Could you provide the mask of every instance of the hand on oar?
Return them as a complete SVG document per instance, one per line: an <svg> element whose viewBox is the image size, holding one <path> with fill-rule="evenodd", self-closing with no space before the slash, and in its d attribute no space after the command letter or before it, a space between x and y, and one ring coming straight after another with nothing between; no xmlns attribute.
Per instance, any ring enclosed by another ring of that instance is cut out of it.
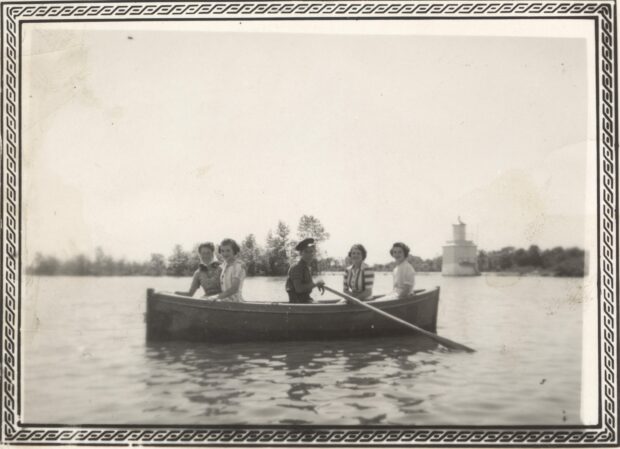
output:
<svg viewBox="0 0 620 449"><path fill-rule="evenodd" d="M351 303L354 303L399 323L402 325L414 330L436 341L449 349L454 349L463 350L467 352L475 352L475 350L459 343L455 342L431 332L425 330L413 324L392 315L378 308L364 302L352 296L338 291L324 285L324 289L325 289L347 300Z"/></svg>
<svg viewBox="0 0 620 449"><path fill-rule="evenodd" d="M325 286L324 281L321 280L316 282L315 285L318 289L319 290L321 295L323 295L325 292Z"/></svg>

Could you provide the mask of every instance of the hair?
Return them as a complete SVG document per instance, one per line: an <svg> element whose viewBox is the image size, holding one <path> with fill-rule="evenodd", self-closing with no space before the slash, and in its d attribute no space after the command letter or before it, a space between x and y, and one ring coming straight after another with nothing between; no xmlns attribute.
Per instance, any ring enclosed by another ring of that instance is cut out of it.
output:
<svg viewBox="0 0 620 449"><path fill-rule="evenodd" d="M403 250L405 258L406 257L408 257L410 250L410 249L405 243L401 242L397 242L393 244L391 249L390 250L390 255L393 256L393 252L394 248L400 248Z"/></svg>
<svg viewBox="0 0 620 449"><path fill-rule="evenodd" d="M234 255L236 255L240 252L240 248L238 244L237 244L235 240L229 238L225 238L227 239L222 240L218 248L218 251L221 255L221 247L224 246L230 246L233 250Z"/></svg>
<svg viewBox="0 0 620 449"><path fill-rule="evenodd" d="M349 259L350 258L353 250L359 250L362 254L362 260L365 260L367 256L367 252L365 248L362 244L353 244L348 254Z"/></svg>
<svg viewBox="0 0 620 449"><path fill-rule="evenodd" d="M215 247L213 243L211 242L203 242L205 243L201 243L198 247L198 252L199 252L204 248L208 248L213 252L215 251Z"/></svg>

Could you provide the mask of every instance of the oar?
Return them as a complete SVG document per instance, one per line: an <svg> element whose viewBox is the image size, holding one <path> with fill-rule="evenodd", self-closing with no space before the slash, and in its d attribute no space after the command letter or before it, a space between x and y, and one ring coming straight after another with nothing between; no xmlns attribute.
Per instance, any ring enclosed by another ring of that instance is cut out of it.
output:
<svg viewBox="0 0 620 449"><path fill-rule="evenodd" d="M475 352L475 350L466 346L425 330L419 327L401 319L349 295L338 291L324 285L325 289L339 296L386 317L420 333L436 341L447 348L462 350L468 352Z"/></svg>

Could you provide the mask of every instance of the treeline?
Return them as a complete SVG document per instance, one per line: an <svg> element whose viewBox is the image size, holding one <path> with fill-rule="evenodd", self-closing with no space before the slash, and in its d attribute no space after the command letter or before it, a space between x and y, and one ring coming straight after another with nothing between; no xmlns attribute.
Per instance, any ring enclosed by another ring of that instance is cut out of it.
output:
<svg viewBox="0 0 620 449"><path fill-rule="evenodd" d="M32 265L27 268L27 273L38 275L110 276L191 276L197 268L200 262L197 252L198 242L192 249L186 250L180 245L175 245L169 257L159 253L151 254L150 259L142 262L129 262L124 259L116 259L104 253L101 248L97 248L94 258L81 254L66 260L61 260L57 257L37 254ZM292 235L290 227L282 221L278 222L275 228L268 232L264 245L259 245L254 234L250 234L240 241L240 256L245 265L248 276L255 276L259 275L274 276L286 275L291 264L297 261L297 253L294 249L298 242L309 237L314 238L317 242L319 261L315 265L315 270L324 271L330 269L334 259L321 257L320 244L329 238L329 234L318 219L310 215L303 215L299 221L296 235Z"/></svg>
<svg viewBox="0 0 620 449"><path fill-rule="evenodd" d="M130 262L123 259L116 259L104 253L101 247L97 249L93 258L82 254L63 261L55 257L37 254L33 264L27 268L27 273L38 275L107 276L191 276L199 265L197 245L190 250L186 250L180 245L175 245L170 255L166 256L159 253L152 254L148 260L141 262ZM250 234L240 241L240 256L245 265L248 276L279 276L286 275L291 264L297 261L297 252L293 249L300 240L311 237L318 241L318 256L313 268L315 272L343 271L349 260L323 256L320 250L320 244L328 239L329 235L318 219L312 216L303 215L298 223L296 235L292 236L290 228L285 222L279 221L274 229L269 231L263 245L259 245L254 234ZM534 244L527 249L508 247L495 251L479 250L477 263L480 272L514 272L558 276L585 276L585 253L582 249L557 247L543 251ZM442 258L423 259L417 256L409 255L408 260L417 272L440 272L442 268ZM391 271L394 267L394 262L372 265L374 271Z"/></svg>
<svg viewBox="0 0 620 449"><path fill-rule="evenodd" d="M496 251L479 251L478 258L478 267L480 272L512 272L529 273L536 272L543 275L562 276L584 276L586 271L585 262L585 251L578 248L568 248L556 247L542 251L537 245L532 245L527 249L510 247L506 247Z"/></svg>
<svg viewBox="0 0 620 449"><path fill-rule="evenodd" d="M82 253L66 260L61 260L54 256L36 254L34 262L26 270L27 274L44 275L96 276L159 276L167 274L166 260L162 254L152 254L150 260L142 262L128 261L124 259L117 259L105 254L101 248L96 248L94 259Z"/></svg>

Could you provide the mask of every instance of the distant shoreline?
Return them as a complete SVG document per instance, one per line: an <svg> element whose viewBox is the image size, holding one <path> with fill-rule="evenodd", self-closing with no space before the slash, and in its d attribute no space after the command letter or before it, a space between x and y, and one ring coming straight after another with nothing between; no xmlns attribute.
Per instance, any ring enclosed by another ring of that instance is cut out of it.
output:
<svg viewBox="0 0 620 449"><path fill-rule="evenodd" d="M26 273L40 275L105 276L166 276L179 277L192 276L198 267L200 262L196 249L188 253L178 244L168 258L161 254L152 254L149 260L140 262L115 259L109 256L99 247L95 253L94 259L83 253L66 260L38 253L33 263L26 268ZM480 250L475 261L471 260L461 261L469 265L475 264L478 272L501 276L579 277L586 275L586 265L585 250L578 248L565 248L559 247L543 250L533 245L526 249L522 248L507 247L494 251ZM253 240L243 242L239 257L245 263L247 276L286 276L290 266L296 262L296 254L284 247L275 252L259 252ZM442 273L443 260L441 256L427 260L409 253L407 260L419 274L426 273ZM336 259L329 257L315 259L311 266L315 273L342 272L350 263L350 259ZM392 261L385 263L375 263L370 267L376 272L391 272L396 264Z"/></svg>

